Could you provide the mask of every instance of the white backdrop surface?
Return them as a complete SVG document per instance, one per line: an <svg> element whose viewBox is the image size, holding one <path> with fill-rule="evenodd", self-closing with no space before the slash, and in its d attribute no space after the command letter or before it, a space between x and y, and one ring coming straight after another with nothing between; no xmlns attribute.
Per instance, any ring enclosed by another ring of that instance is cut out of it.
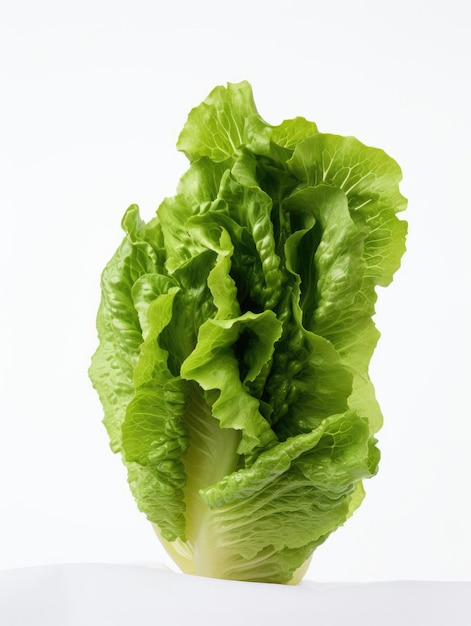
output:
<svg viewBox="0 0 471 626"><path fill-rule="evenodd" d="M90 357L96 346L95 322L101 270L121 240L120 219L129 204L136 202L147 220L165 195L172 195L187 163L174 145L188 113L215 85L249 79L261 115L271 124L300 114L316 122L321 131L357 136L362 142L383 148L401 164L404 176L402 191L410 201L408 251L392 286L380 293L376 321L382 336L370 370L386 420L379 438L383 458L378 476L366 484L367 498L355 516L317 551L307 577L314 581L375 581L400 579L471 580L470 479L471 410L469 401L470 353L470 119L469 71L471 59L470 29L465 1L302 1L172 2L89 0L78 2L4 0L0 6L0 206L1 217L0 400L0 569L55 563L88 562L150 564L168 561L144 516L135 508L120 461L109 450L99 402L86 376Z"/></svg>

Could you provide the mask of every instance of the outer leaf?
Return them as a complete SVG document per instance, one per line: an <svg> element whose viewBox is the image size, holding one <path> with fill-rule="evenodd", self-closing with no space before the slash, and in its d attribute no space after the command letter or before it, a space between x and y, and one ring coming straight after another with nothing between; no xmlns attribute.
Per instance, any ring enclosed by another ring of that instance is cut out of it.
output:
<svg viewBox="0 0 471 626"><path fill-rule="evenodd" d="M177 290L173 288L153 301L148 310L150 330L145 341L142 345L134 376L136 391L126 410L126 417L122 426L122 442L125 462L132 464L130 471L130 485L139 507L159 525L165 538L171 540L185 536L184 505L183 490L186 480L182 457L187 447L187 437L183 422L185 402L185 387L182 380L172 375L167 364L167 353L160 346L158 340L160 333L172 318L172 304ZM147 489L146 482L151 475L154 488L150 493Z"/></svg>
<svg viewBox="0 0 471 626"><path fill-rule="evenodd" d="M406 223L398 220L395 214L405 209L406 201L400 192L398 184L403 176L397 163L382 150L368 147L352 137L341 137L334 135L318 134L308 138L298 144L289 163L290 170L301 181L313 186L323 183L342 190L347 198L352 217L366 223L370 231L365 243L365 261L370 275L376 283L385 286L391 281L393 273L398 269L405 247Z"/></svg>
<svg viewBox="0 0 471 626"><path fill-rule="evenodd" d="M350 412L343 415L333 416L312 432L292 438L262 453L251 467L230 475L215 485L202 491L202 496L213 509L211 520L213 549L219 554L219 565L226 578L275 582L286 582L307 557L306 549L310 551L323 542L328 534L347 519L358 504L357 484L359 479L371 476L374 469L367 460L377 456L369 443L368 424Z"/></svg>
<svg viewBox="0 0 471 626"><path fill-rule="evenodd" d="M178 139L177 147L186 154L191 161L207 156L216 163L225 160L235 154L238 148L243 145L246 138L246 123L248 118L257 114L250 85L246 81L238 84L228 84L227 89L218 86L213 90L203 103L191 111L186 124Z"/></svg>
<svg viewBox="0 0 471 626"><path fill-rule="evenodd" d="M101 284L102 297L97 317L97 327L100 339L100 344L92 360L90 375L99 394L104 410L104 423L110 437L111 448L116 452L121 449L121 425L124 419L127 404L133 396L133 373L138 357L142 336L138 313L135 308L132 296L133 285L140 277L156 270L157 256L148 244L139 239L144 227L139 218L137 207L132 205L122 221L128 234L103 272Z"/></svg>

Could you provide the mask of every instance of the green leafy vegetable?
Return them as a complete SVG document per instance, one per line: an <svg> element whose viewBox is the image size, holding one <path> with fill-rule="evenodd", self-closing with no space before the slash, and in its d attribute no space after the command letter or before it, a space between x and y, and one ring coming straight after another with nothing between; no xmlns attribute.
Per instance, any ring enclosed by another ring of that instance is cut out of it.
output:
<svg viewBox="0 0 471 626"><path fill-rule="evenodd" d="M130 206L122 221L126 236L102 274L102 298L97 321L100 342L89 372L101 399L113 451L121 453L137 505L151 521L165 546L183 571L207 576L251 581L296 582L302 577L314 549L348 518L363 500L362 481L376 474L379 457L375 436L383 420L367 370L379 334L372 320L377 286L390 283L405 249L406 223L395 216L407 206L399 191L400 169L383 151L365 146L354 138L319 133L315 124L299 117L274 127L264 122L256 110L248 82L216 88L202 104L191 111L177 144L191 162L173 198L166 198L149 224L140 219L137 206Z"/></svg>

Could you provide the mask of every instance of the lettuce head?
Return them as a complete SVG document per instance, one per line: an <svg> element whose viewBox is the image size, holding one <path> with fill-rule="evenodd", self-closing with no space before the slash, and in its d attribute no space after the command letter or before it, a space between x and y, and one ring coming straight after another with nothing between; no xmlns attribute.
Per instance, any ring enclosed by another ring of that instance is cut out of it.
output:
<svg viewBox="0 0 471 626"><path fill-rule="evenodd" d="M126 235L102 274L101 299L97 320L99 343L90 368L90 377L100 397L112 450L121 455L137 505L152 523L165 548L184 572L227 579L295 584L302 578L314 550L355 511L364 497L363 480L376 474L379 457L375 435L383 421L367 369L379 335L373 320L377 286L389 284L405 250L406 222L396 217L407 205L399 190L401 172L397 163L381 150L365 146L355 138L320 133L315 124L299 116L272 127L257 113L250 85L246 82L215 88L205 101L191 111L176 145L190 161L173 197L165 198L149 223L141 220L137 205L130 206L121 222Z"/></svg>

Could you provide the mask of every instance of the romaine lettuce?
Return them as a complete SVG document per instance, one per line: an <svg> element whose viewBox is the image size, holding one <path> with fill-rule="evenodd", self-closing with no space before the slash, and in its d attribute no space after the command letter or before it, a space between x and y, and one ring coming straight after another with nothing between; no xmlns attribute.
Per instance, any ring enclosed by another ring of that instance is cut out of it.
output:
<svg viewBox="0 0 471 626"><path fill-rule="evenodd" d="M295 583L301 579L314 550L353 513L363 499L362 480L376 474L379 457L375 436L383 420L367 370L379 334L372 320L377 286L390 283L405 249L406 223L395 216L407 206L398 186L402 175L396 162L379 149L367 147L354 138L319 133L315 124L300 117L271 127L256 111L250 85L246 82L215 88L203 103L191 111L177 144L191 162L173 198L166 198L149 224L142 221L135 204L128 209L122 222L126 236L102 274L102 298L97 320L100 344L92 360L90 376L102 402L112 450L121 453L137 505L151 521L169 553L184 572L229 579Z"/></svg>

